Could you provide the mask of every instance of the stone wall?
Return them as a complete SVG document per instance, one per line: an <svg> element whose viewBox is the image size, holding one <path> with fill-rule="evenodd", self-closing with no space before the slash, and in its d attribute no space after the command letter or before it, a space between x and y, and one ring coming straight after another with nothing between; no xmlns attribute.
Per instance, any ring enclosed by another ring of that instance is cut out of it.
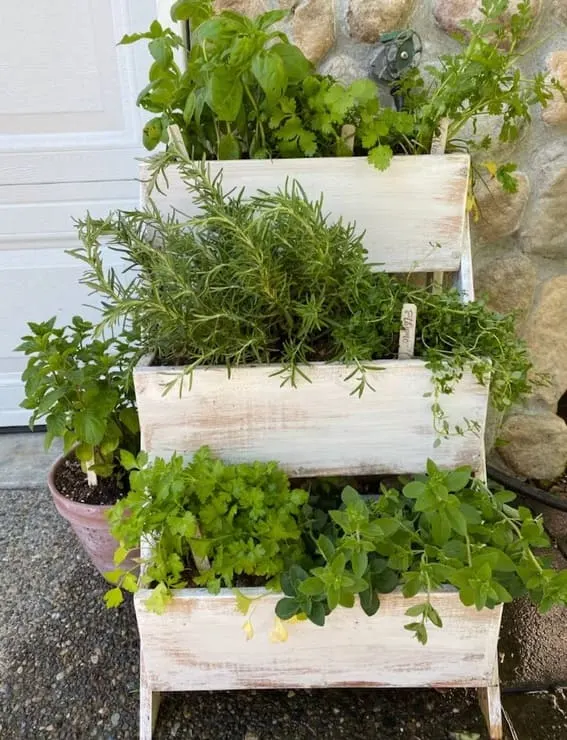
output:
<svg viewBox="0 0 567 740"><path fill-rule="evenodd" d="M524 407L513 410L497 435L509 443L498 450L502 461L517 474L537 478L555 478L567 465L567 423L557 415L558 402L567 391L567 105L559 95L545 111L535 109L532 124L526 128L515 147L499 147L489 155L489 159L517 162L521 173L519 191L511 197L495 187L479 186L476 192L481 214L473 229L476 293L485 294L494 310L519 310L519 330L529 343L537 370L550 374L550 385L539 390ZM457 47L449 35L464 18L478 18L479 0L264 0L217 0L218 7L228 7L253 14L279 6L293 11L285 30L324 73L330 73L346 82L367 75L380 33L410 26L420 34L424 47L422 65L430 63L440 54ZM533 0L538 12L538 26L534 33L535 48L525 57L524 69L527 74L547 68L567 85L567 0Z"/></svg>

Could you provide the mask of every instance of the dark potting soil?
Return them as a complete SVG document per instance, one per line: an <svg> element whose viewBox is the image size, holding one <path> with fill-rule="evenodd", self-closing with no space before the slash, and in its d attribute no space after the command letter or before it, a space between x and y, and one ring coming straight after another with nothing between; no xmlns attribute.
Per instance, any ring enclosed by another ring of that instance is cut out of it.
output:
<svg viewBox="0 0 567 740"><path fill-rule="evenodd" d="M64 460L57 470L55 476L55 484L58 491L64 496L74 501L91 505L112 505L127 493L127 477L119 480L115 477L105 478L99 478L97 486L92 487L88 485L86 474L82 471L80 462L73 456Z"/></svg>

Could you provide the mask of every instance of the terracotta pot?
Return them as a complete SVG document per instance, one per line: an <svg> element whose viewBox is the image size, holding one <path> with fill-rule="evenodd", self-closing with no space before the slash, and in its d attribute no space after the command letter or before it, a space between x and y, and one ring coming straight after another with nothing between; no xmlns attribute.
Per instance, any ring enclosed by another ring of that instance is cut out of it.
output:
<svg viewBox="0 0 567 740"><path fill-rule="evenodd" d="M66 457L60 457L53 464L48 475L48 485L56 508L60 515L69 523L92 562L103 576L105 572L115 569L113 555L118 544L115 538L110 533L106 513L112 507L108 505L92 505L76 502L62 495L57 489L55 483L56 470L65 462ZM132 562L122 564L127 568L133 566Z"/></svg>

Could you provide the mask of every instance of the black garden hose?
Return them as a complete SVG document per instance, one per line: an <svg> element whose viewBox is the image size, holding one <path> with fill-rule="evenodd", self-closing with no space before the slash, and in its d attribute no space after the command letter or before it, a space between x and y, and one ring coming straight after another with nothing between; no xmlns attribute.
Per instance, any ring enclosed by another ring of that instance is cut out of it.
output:
<svg viewBox="0 0 567 740"><path fill-rule="evenodd" d="M557 496L509 475L494 467L488 466L487 471L488 477L503 485L508 489L559 511L567 512L567 501L561 499Z"/></svg>

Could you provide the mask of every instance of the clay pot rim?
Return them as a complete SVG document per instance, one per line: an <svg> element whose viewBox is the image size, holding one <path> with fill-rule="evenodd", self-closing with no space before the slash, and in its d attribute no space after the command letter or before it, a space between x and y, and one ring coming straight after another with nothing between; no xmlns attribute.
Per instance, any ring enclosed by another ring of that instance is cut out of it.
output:
<svg viewBox="0 0 567 740"><path fill-rule="evenodd" d="M55 481L55 476L58 469L72 455L72 451L64 455L62 455L53 462L48 473L47 480L49 489L54 499L59 502L65 507L74 509L79 514L87 515L90 513L99 512L103 513L111 509L114 505L110 504L89 504L76 501L66 496L58 490Z"/></svg>

